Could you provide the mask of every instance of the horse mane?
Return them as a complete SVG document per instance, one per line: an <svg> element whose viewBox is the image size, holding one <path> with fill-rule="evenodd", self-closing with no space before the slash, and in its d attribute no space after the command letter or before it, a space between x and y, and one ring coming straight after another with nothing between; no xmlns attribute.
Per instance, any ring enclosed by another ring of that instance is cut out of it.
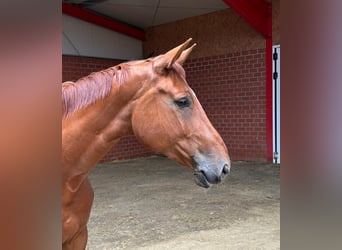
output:
<svg viewBox="0 0 342 250"><path fill-rule="evenodd" d="M112 84L116 84L121 85L127 76L127 72L124 69L124 67L120 67L120 71L124 71L126 72L120 72L115 79L116 74L117 76L115 66L110 68L97 72L92 73L85 77L81 78L75 82L66 82L62 83L62 114L64 119L73 113L81 109L89 106L94 103L98 100L107 97L110 93L112 88Z"/></svg>
<svg viewBox="0 0 342 250"><path fill-rule="evenodd" d="M62 83L62 112L63 118L65 118L77 111L83 108L85 108L93 104L98 100L102 99L108 96L112 89L112 85L117 84L119 88L127 80L129 76L129 67L132 62L128 63L129 64L124 63L101 71L92 73L74 82L69 81ZM171 67L176 73L185 79L185 71L183 67L176 63Z"/></svg>

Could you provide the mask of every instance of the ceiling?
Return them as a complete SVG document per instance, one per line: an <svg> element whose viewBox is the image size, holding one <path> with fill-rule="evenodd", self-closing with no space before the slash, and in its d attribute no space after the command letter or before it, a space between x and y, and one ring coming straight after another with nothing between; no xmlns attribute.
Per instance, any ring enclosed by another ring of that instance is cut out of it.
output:
<svg viewBox="0 0 342 250"><path fill-rule="evenodd" d="M76 5L83 8L114 19L133 26L143 29L149 27L158 25L208 13L229 8L222 0L144 0L63 0L63 2Z"/></svg>

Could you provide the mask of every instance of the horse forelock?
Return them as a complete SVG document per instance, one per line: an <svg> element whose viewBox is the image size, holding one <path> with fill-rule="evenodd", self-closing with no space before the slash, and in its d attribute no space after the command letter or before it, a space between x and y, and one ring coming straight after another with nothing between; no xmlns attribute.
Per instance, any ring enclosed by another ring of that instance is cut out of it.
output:
<svg viewBox="0 0 342 250"><path fill-rule="evenodd" d="M124 81L126 77L114 77L116 74L114 67L102 71L93 73L74 82L64 82L62 85L62 113L64 118L81 109L89 106L94 103L98 100L104 98L110 94L112 88L112 84L118 84L119 87ZM120 75L124 72L122 71Z"/></svg>

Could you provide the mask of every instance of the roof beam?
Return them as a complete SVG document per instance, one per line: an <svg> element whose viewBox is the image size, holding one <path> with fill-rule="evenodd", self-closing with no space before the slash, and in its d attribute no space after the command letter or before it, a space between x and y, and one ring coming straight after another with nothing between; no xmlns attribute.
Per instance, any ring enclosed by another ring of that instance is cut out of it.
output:
<svg viewBox="0 0 342 250"><path fill-rule="evenodd" d="M272 5L268 2L264 0L222 0L239 15L245 19L253 28L266 38L272 37Z"/></svg>
<svg viewBox="0 0 342 250"><path fill-rule="evenodd" d="M114 20L94 13L79 7L66 3L62 2L62 10L63 14L69 15L93 24L112 30L134 38L144 41L145 39L145 33L144 31L134 27Z"/></svg>

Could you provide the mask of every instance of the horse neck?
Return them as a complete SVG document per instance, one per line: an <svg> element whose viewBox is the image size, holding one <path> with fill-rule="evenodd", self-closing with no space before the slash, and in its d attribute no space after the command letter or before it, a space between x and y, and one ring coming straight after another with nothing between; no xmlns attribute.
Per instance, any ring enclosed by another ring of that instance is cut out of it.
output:
<svg viewBox="0 0 342 250"><path fill-rule="evenodd" d="M62 124L63 128L63 150L68 150L68 152L63 152L63 163L65 167L65 171L70 171L67 169L72 169L78 172L86 173L90 171L96 164L113 146L121 137L132 134L131 121L131 117L133 106L132 98L140 88L139 83L125 83L119 87L113 87L110 95L90 106L82 110L78 111L70 117L63 120ZM64 157L69 155L70 157Z"/></svg>

